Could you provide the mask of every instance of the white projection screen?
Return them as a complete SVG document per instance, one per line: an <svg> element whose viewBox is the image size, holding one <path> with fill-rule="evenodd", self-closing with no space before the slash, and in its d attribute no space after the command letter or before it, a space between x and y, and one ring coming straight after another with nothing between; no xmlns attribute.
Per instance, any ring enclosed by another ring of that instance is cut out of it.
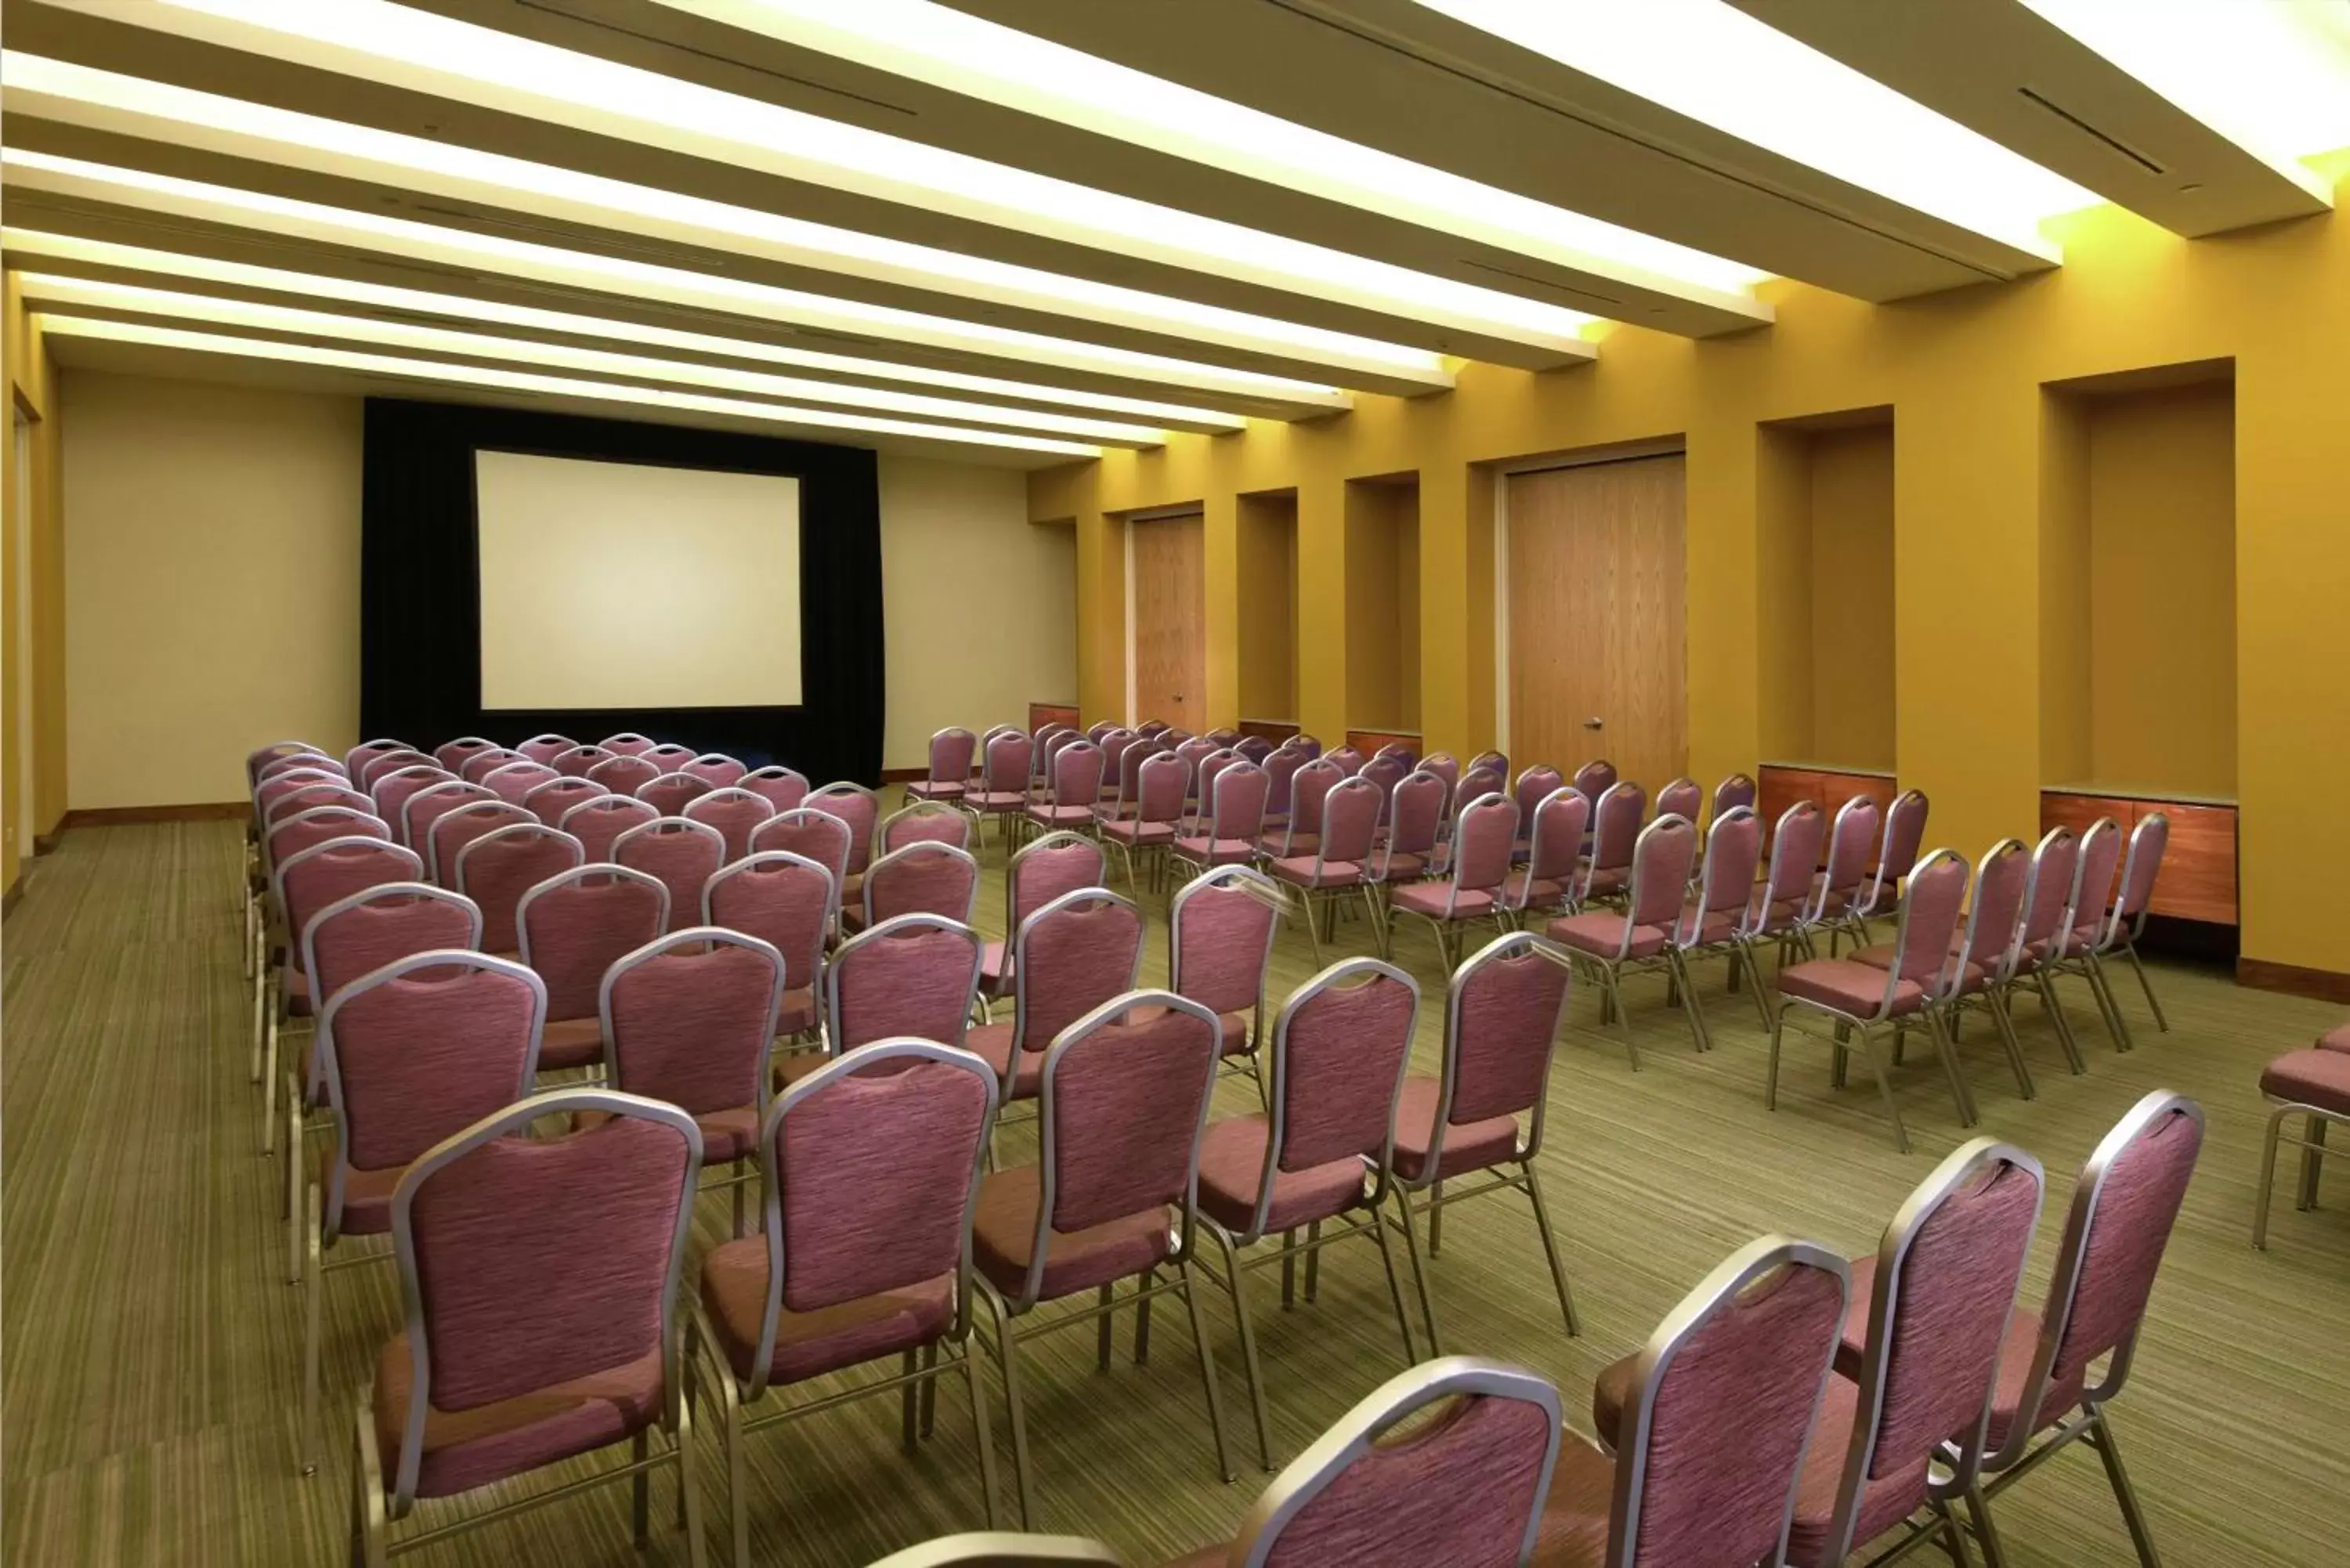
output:
<svg viewBox="0 0 2350 1568"><path fill-rule="evenodd" d="M561 458L484 450L474 453L480 604L481 706L487 711L796 706L802 699L799 569L799 483L793 477Z"/></svg>

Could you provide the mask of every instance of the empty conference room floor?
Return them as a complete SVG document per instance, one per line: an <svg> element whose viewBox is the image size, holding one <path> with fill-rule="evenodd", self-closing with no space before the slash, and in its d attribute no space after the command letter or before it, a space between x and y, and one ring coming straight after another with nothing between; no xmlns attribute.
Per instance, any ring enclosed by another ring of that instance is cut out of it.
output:
<svg viewBox="0 0 2350 1568"><path fill-rule="evenodd" d="M5 932L5 1492L0 1558L27 1564L258 1565L338 1562L345 1546L350 1400L400 1312L389 1267L334 1275L328 1293L329 1442L317 1477L295 1477L299 1291L284 1285L274 1166L257 1158L236 948L237 827L198 824L75 830L36 867ZM2275 1568L2341 1560L2350 1459L2340 1414L2350 1396L2350 1193L2333 1177L2327 1210L2298 1215L2283 1195L2265 1257L2248 1247L2265 1059L2338 1021L2339 1011L2167 965L2158 977L2174 1027L2116 1056L2074 987L2089 1074L2068 1077L2043 1022L2024 1025L2041 1096L2025 1104L1979 1043L1969 1054L1987 1129L2037 1152L2052 1179L2026 1296L2037 1302L2076 1168L2105 1128L2146 1089L2168 1085L2203 1102L2210 1131L2116 1428L2168 1563ZM1576 994L1553 1078L1544 1179L1584 1320L1581 1339L1565 1338L1523 1209L1503 1198L1453 1209L1432 1278L1449 1348L1530 1364L1561 1383L1571 1424L1586 1428L1592 1374L1638 1346L1663 1313L1725 1253L1755 1233L1783 1229L1865 1252L1906 1191L1961 1137L1932 1067L1915 1059L1899 1080L1918 1152L1894 1153L1866 1086L1832 1094L1819 1054L1793 1043L1781 1111L1762 1108L1764 1036L1711 966L1703 982L1718 1050L1700 1058L1655 983L1633 988L1643 1071L1595 1029L1596 999ZM1094 1370L1092 1334L1073 1330L1023 1352L1044 1529L1100 1534L1140 1564L1226 1536L1260 1489L1230 1311L1212 1294L1207 1308L1241 1481L1217 1481L1183 1314L1162 1312L1149 1366L1130 1366L1128 1315L1114 1372ZM754 1561L842 1568L982 1521L967 1404L949 1383L934 1442L910 1462L898 1453L896 1401L882 1397L751 1438ZM1370 1248L1326 1253L1319 1304L1281 1312L1273 1276L1258 1274L1254 1297L1281 1461L1399 1366L1396 1329ZM581 1497L419 1552L419 1564L683 1563L662 1479L650 1553L631 1549L624 1486ZM2087 1568L2133 1560L2095 1456L2076 1447L2007 1494L2000 1516L2016 1564ZM1419 1064L1432 1065L1440 1023L1440 972L1424 928L1400 933L1401 956L1425 987ZM1310 971L1303 932L1284 936L1273 970L1276 998ZM712 1562L725 1562L721 1466L703 1468ZM981 924L1001 921L1000 857L992 845ZM1164 975L1163 906L1154 896L1147 981ZM1253 1108L1253 1091L1235 1078L1220 1092L1221 1113ZM1000 1460L1009 1462L1000 1389L989 1373ZM723 1199L703 1205L702 1241L723 1228ZM1359 924L1341 942L1367 951Z"/></svg>

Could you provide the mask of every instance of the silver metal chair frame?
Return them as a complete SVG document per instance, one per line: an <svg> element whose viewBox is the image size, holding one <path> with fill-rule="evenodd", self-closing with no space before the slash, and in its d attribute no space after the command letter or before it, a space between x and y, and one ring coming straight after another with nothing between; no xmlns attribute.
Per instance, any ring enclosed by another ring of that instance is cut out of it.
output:
<svg viewBox="0 0 2350 1568"><path fill-rule="evenodd" d="M1255 1003L1252 1009L1246 1051L1227 1054L1221 1064L1224 1072L1245 1072L1255 1081L1262 1104L1267 1092L1260 1056L1264 1035L1264 998L1271 960L1282 922L1291 909L1285 891L1274 881L1252 867L1231 865L1209 870L1179 888L1169 903L1168 989L1184 994L1182 923L1189 901L1205 893L1226 888L1257 899L1273 913L1259 965Z"/></svg>
<svg viewBox="0 0 2350 1568"><path fill-rule="evenodd" d="M1629 952L1637 928L1629 918L1647 857L1661 852L1656 847L1664 835L1686 831L1691 841L1690 866L1696 865L1694 824L1676 815L1654 819L1639 831L1627 875L1624 923L1618 951L1613 956L1596 954L1574 948L1561 948L1574 973L1591 980L1601 988L1601 1023L1615 1023L1634 1071L1639 1068L1638 1050L1623 1001L1622 983L1636 975L1662 974L1667 981L1669 998L1679 996L1700 1051L1711 1049L1695 992L1685 966L1683 950L1675 938L1684 911L1677 903L1663 946L1653 955L1639 959Z"/></svg>

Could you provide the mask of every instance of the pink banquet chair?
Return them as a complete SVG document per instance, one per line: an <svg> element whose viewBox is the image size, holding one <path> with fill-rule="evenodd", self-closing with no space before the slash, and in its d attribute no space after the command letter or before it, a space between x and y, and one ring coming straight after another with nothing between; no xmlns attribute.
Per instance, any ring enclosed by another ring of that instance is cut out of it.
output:
<svg viewBox="0 0 2350 1568"><path fill-rule="evenodd" d="M1003 1104L1035 1096L1045 1054L1066 1028L1113 997L1134 988L1139 972L1145 922L1140 910L1130 901L1100 887L1084 887L1058 896L1023 919L1014 940L1013 1015L1009 1021L986 1023L966 1033L963 1044L998 1071Z"/></svg>
<svg viewBox="0 0 2350 1568"><path fill-rule="evenodd" d="M2034 1098L2035 1090L2016 1034L2005 997L1996 984L2016 939L2029 870L2028 854L2020 841L2008 837L1991 846L1978 865L1973 893L1962 929L1952 948L1959 971L1952 986L1939 1006L1955 1048L1963 1012L1972 1007L1989 1012L2022 1098ZM1890 968L1898 951L1891 942L1853 950L1851 959L1880 968Z"/></svg>
<svg viewBox="0 0 2350 1568"><path fill-rule="evenodd" d="M457 776L448 770L441 768L429 753L411 749L400 749L375 753L363 761L350 776L359 788L372 793L380 783L392 774L411 767L430 767L438 774L450 777Z"/></svg>
<svg viewBox="0 0 2350 1568"><path fill-rule="evenodd" d="M1906 868L1915 863L1922 845L1929 802L1922 791L1912 789L1901 792L1885 812L1880 846L1867 869L1867 884L1851 911L1848 930L1856 941L1866 942L1868 920L1888 917L1898 904L1898 880Z"/></svg>
<svg viewBox="0 0 2350 1568"><path fill-rule="evenodd" d="M754 830L750 843L753 855L779 850L803 857L825 867L832 881L831 900L836 918L848 895L844 893L851 851L851 827L838 816L806 806L777 814Z"/></svg>
<svg viewBox="0 0 2350 1568"><path fill-rule="evenodd" d="M1869 867L1877 851L1877 835L1885 815L1875 800L1866 795L1853 795L1836 811L1830 830L1825 865L1815 877L1798 940L1808 957L1816 956L1816 935L1824 930L1829 937L1829 958L1835 959L1841 937L1850 935L1858 945L1866 943L1866 929L1857 915L1866 902L1873 881Z"/></svg>
<svg viewBox="0 0 2350 1568"><path fill-rule="evenodd" d="M396 841L406 843L405 804L417 794L443 784L457 784L469 789L444 771L431 763L404 765L379 778L366 789L375 805L375 814L391 826Z"/></svg>
<svg viewBox="0 0 2350 1568"><path fill-rule="evenodd" d="M702 779L714 789L733 787L748 774L747 764L729 755L718 753L705 753L695 757L677 770Z"/></svg>
<svg viewBox="0 0 2350 1568"><path fill-rule="evenodd" d="M679 771L697 755L693 748L675 742L661 742L639 754L653 763L662 773Z"/></svg>
<svg viewBox="0 0 2350 1568"><path fill-rule="evenodd" d="M635 794L639 789L662 776L656 765L636 753L619 753L608 757L589 769L584 776L618 794Z"/></svg>
<svg viewBox="0 0 2350 1568"><path fill-rule="evenodd" d="M502 827L525 825L536 829L545 827L533 814L521 806L491 796L473 799L433 817L422 850L431 879L443 886L456 886L456 859L464 847L474 840Z"/></svg>
<svg viewBox="0 0 2350 1568"><path fill-rule="evenodd" d="M1295 890L1302 903L1314 962L1321 963L1325 922L1334 943L1339 899L1358 893L1378 949L1384 953L1388 945L1384 913L1372 883L1382 797L1375 783L1359 775L1338 780L1320 800L1318 828L1312 851L1286 857L1267 857L1261 863L1263 870L1280 884Z"/></svg>
<svg viewBox="0 0 2350 1568"><path fill-rule="evenodd" d="M1130 767L1131 803L1122 803L1117 815L1097 820L1094 832L1103 846L1118 850L1130 891L1139 894L1135 857L1147 857L1158 885L1166 858L1180 830L1188 772L1186 764L1171 752L1156 752Z"/></svg>
<svg viewBox="0 0 2350 1568"><path fill-rule="evenodd" d="M1579 909L1598 902L1623 897L1628 886L1636 845L1645 820L1646 793L1637 782L1625 781L1611 784L1593 800L1588 855L1578 873L1571 901Z"/></svg>
<svg viewBox="0 0 2350 1568"><path fill-rule="evenodd" d="M550 759L549 764L567 776L586 776L598 764L611 758L613 754L598 745L584 744L573 748Z"/></svg>
<svg viewBox="0 0 2350 1568"><path fill-rule="evenodd" d="M1335 764L1317 757L1298 767L1291 776L1288 813L1259 837L1260 859L1292 859L1314 855L1318 846L1323 802L1331 789L1347 775Z"/></svg>
<svg viewBox="0 0 2350 1568"><path fill-rule="evenodd" d="M2070 974L2083 979L2116 1051L2131 1049L2130 1038L2096 950L2101 929L2110 916L2124 842L2123 831L2110 816L2098 818L2084 832L2066 907L2064 934L2046 967L2046 978L2051 986L2057 975Z"/></svg>
<svg viewBox="0 0 2350 1568"><path fill-rule="evenodd" d="M1263 769L1232 753L1232 760L1215 774L1212 785L1207 788L1192 832L1177 836L1170 851L1171 858L1193 877L1219 866L1249 864L1262 831L1269 783Z"/></svg>
<svg viewBox="0 0 2350 1568"><path fill-rule="evenodd" d="M740 782L740 786L754 791L767 799L776 813L796 809L804 803L810 787L808 780L795 770L780 764L772 764L749 772Z"/></svg>
<svg viewBox="0 0 2350 1568"><path fill-rule="evenodd" d="M635 797L650 805L662 816L678 816L688 803L711 792L714 786L700 776L681 772L672 772L658 775L639 785L633 793Z"/></svg>
<svg viewBox="0 0 2350 1568"><path fill-rule="evenodd" d="M983 839L984 823L993 818L999 826L999 837L1008 845L1014 823L1026 809L1028 787L1035 748L1033 739L1023 733L1010 730L990 734L983 749L981 772L965 794L962 805L971 815Z"/></svg>
<svg viewBox="0 0 2350 1568"><path fill-rule="evenodd" d="M1618 771L1613 763L1602 758L1584 763L1576 772L1571 784L1596 804L1599 798L1620 781Z"/></svg>
<svg viewBox="0 0 2350 1568"><path fill-rule="evenodd" d="M1684 775L1672 780L1659 790L1654 805L1654 816L1678 815L1695 825L1700 821L1704 798L1702 790L1694 779Z"/></svg>
<svg viewBox="0 0 2350 1568"><path fill-rule="evenodd" d="M649 1545L650 1472L673 1469L688 1562L702 1568L703 1554L690 1411L683 1397L681 1311L676 1296L702 1148L692 1121L674 1106L613 1091L570 1089L498 1109L421 1154L391 1194L390 1226L408 1309L405 1329L384 1346L356 1421L352 1558L380 1564L397 1549L514 1515L588 1485L631 1480L636 1545ZM626 1442L630 1461L496 1504L400 1541L390 1531L422 1500L466 1495ZM567 1116L579 1129L556 1137L527 1136L536 1122ZM665 1454L651 1449L656 1429L668 1437Z"/></svg>
<svg viewBox="0 0 2350 1568"><path fill-rule="evenodd" d="M505 805L488 788L452 779L431 784L408 795L396 818L390 818L399 839L425 857L429 874L433 869L432 828L442 815L474 801Z"/></svg>
<svg viewBox="0 0 2350 1568"><path fill-rule="evenodd" d="M2168 818L2161 812L2147 812L2137 819L2129 835L2117 884L2109 902L2089 897L2086 888L2096 878L2084 875L2084 893L2074 899L2073 950L2054 967L2061 972L2080 973L2099 992L2118 1044L2127 1050L2134 1043L2106 971L2106 961L2118 958L2127 962L2137 977L2158 1031L2168 1032L2168 1024L2137 948L2147 917L2168 834Z"/></svg>
<svg viewBox="0 0 2350 1568"><path fill-rule="evenodd" d="M434 759L440 765L461 777L464 777L464 765L471 758L502 750L495 742L478 736L465 736L444 742L434 749Z"/></svg>
<svg viewBox="0 0 2350 1568"><path fill-rule="evenodd" d="M604 749L618 755L632 757L640 756L653 750L658 743L649 737L636 732L622 732L608 737L598 742Z"/></svg>
<svg viewBox="0 0 2350 1568"><path fill-rule="evenodd" d="M757 1137L764 1196L761 1234L722 1243L702 1255L693 1321L693 1399L714 1399L728 1469L733 1563L753 1563L744 1443L753 1430L807 1417L847 1400L899 1393L904 1448L910 1457L934 1428L936 1379L962 1374L972 1401L985 1515L993 1525L997 1507L991 1426L972 1339L972 1229L995 1107L994 1079L968 1054L929 1041L900 1037L876 1043L792 1085L769 1106ZM866 1366L881 1374L827 1395L786 1400L810 1381ZM748 1413L774 1395L775 1409Z"/></svg>
<svg viewBox="0 0 2350 1568"><path fill-rule="evenodd" d="M533 819L501 826L465 843L456 853L452 882L457 891L473 900L482 912L483 927L479 943L484 950L508 957L518 957L520 942L515 915L522 897L538 883L585 864L585 849L578 840L559 830L548 828Z"/></svg>
<svg viewBox="0 0 2350 1568"><path fill-rule="evenodd" d="M1029 836L1059 831L1090 832L1102 785L1104 760L1099 747L1081 738L1053 749L1043 789L1034 794L1017 826L1023 835Z"/></svg>
<svg viewBox="0 0 2350 1568"><path fill-rule="evenodd" d="M1796 944L1826 835L1825 815L1817 803L1807 799L1794 802L1782 814L1769 838L1769 859L1762 882L1753 891L1733 935L1741 950L1762 1027L1767 1032L1772 1024L1771 1006L1761 981L1761 949L1769 943L1781 968L1801 950ZM1730 983L1734 991L1740 979L1734 971Z"/></svg>
<svg viewBox="0 0 2350 1568"><path fill-rule="evenodd" d="M954 807L939 803L919 801L884 817L878 831L878 852L886 855L917 842L935 842L967 851L972 848L970 819Z"/></svg>
<svg viewBox="0 0 2350 1568"><path fill-rule="evenodd" d="M655 876L613 864L591 862L542 881L524 895L515 913L521 962L540 977L547 995L547 1017L537 1065L542 1072L575 1071L599 1065L603 1059L603 1035L598 1008L601 980L612 962L658 939L670 924L669 890Z"/></svg>
<svg viewBox="0 0 2350 1568"><path fill-rule="evenodd" d="M1451 847L1444 840L1448 795L1442 777L1424 767L1407 774L1390 790L1374 855L1367 869L1367 878L1380 897L1382 928L1388 922L1388 905L1394 888L1444 871Z"/></svg>
<svg viewBox="0 0 2350 1568"><path fill-rule="evenodd" d="M525 739L515 748L529 760L550 765L555 758L576 748L579 743L570 738L549 732Z"/></svg>
<svg viewBox="0 0 2350 1568"><path fill-rule="evenodd" d="M1450 877L1441 880L1419 882L1394 889L1391 909L1427 921L1447 971L1456 966L1461 928L1473 921L1500 920L1500 896L1507 882L1517 829L1516 806L1505 794L1489 794L1465 804L1456 815Z"/></svg>
<svg viewBox="0 0 2350 1568"><path fill-rule="evenodd" d="M1531 920L1569 915L1591 804L1575 790L1558 784L1528 808L1522 806L1522 821L1527 826L1524 865L1509 872L1499 903L1504 914L1522 928Z"/></svg>
<svg viewBox="0 0 2350 1568"><path fill-rule="evenodd" d="M1014 939L1029 917L1053 900L1073 890L1103 886L1106 859L1100 846L1076 834L1057 833L1036 838L1014 854L1004 876L1005 910L1003 940L987 942L983 961L983 995L994 999L1008 994L1015 974Z"/></svg>
<svg viewBox="0 0 2350 1568"><path fill-rule="evenodd" d="M1733 983L1742 976L1759 996L1763 987L1743 929L1757 898L1757 874L1761 867L1761 823L1750 806L1733 806L1715 815L1708 829L1691 893L1671 925L1669 938L1686 984L1693 985L1692 965L1702 959L1723 958ZM1686 1013L1700 1051L1711 1049L1711 1030L1692 989L1685 993L1692 1002Z"/></svg>
<svg viewBox="0 0 2350 1568"><path fill-rule="evenodd" d="M1180 888L1169 902L1168 988L1219 1014L1226 1071L1247 1072L1256 1082L1261 1102L1265 1095L1261 1053L1266 1036L1265 986L1279 923L1287 913L1288 898L1270 878L1252 867L1234 866L1211 869Z"/></svg>
<svg viewBox="0 0 2350 1568"><path fill-rule="evenodd" d="M784 1064L786 1082L805 1077L837 1057L899 1036L924 1039L962 1050L977 989L979 938L968 925L938 914L912 913L890 918L841 944L826 966L823 994L825 1053L794 1057Z"/></svg>
<svg viewBox="0 0 2350 1568"><path fill-rule="evenodd" d="M346 753L341 760L343 771L357 782L367 761L388 753L415 752L415 748L407 742L391 738L379 738L361 742ZM278 742L278 747L306 749L301 742Z"/></svg>
<svg viewBox="0 0 2350 1568"><path fill-rule="evenodd" d="M2052 980L2051 970L2069 929L2069 905L2079 860L2081 839L2070 828L2059 824L2046 832L2033 850L2024 892L2022 922L2003 971L1991 978L1991 986L1999 992L2012 1021L2017 994L2029 989L2046 1016L2071 1072L2077 1075L2086 1071L2076 1039Z"/></svg>
<svg viewBox="0 0 2350 1568"><path fill-rule="evenodd" d="M934 913L967 925L972 918L980 877L978 863L963 849L934 841L916 841L877 858L862 882L859 908L844 913L844 928L861 930L903 913Z"/></svg>
<svg viewBox="0 0 2350 1568"><path fill-rule="evenodd" d="M488 774L501 767L528 761L518 752L504 747L490 746L467 756L458 771L460 778L472 783L485 783Z"/></svg>
<svg viewBox="0 0 2350 1568"><path fill-rule="evenodd" d="M774 805L761 794L737 786L721 786L688 801L679 814L687 819L709 826L720 831L724 846L721 863L731 863L748 853L751 839L757 827L775 815Z"/></svg>
<svg viewBox="0 0 2350 1568"><path fill-rule="evenodd" d="M832 872L819 862L787 851L764 849L728 864L705 882L700 911L701 922L755 936L777 950L785 961L786 988L777 1019L776 1036L781 1043L803 1039L816 1030L826 942L837 913Z"/></svg>
<svg viewBox="0 0 2350 1568"><path fill-rule="evenodd" d="M1752 809L1758 805L1759 787L1752 776L1742 772L1735 772L1722 779L1712 793L1712 812L1715 817L1734 807L1743 806Z"/></svg>
<svg viewBox="0 0 2350 1568"><path fill-rule="evenodd" d="M664 817L627 829L613 841L610 851L613 863L657 877L668 889L671 929L687 924L700 906L704 885L725 863L723 837L715 827L682 817Z"/></svg>
<svg viewBox="0 0 2350 1568"><path fill-rule="evenodd" d="M1638 1050L1624 1001L1623 983L1635 976L1655 974L1666 980L1668 994L1679 997L1700 1050L1710 1048L1698 998L1673 936L1683 914L1697 848L1697 830L1686 817L1664 815L1640 830L1632 858L1626 902L1620 909L1593 909L1548 922L1546 937L1568 955L1575 974L1600 986L1600 1023L1616 1024L1634 1070L1639 1067Z"/></svg>
<svg viewBox="0 0 2350 1568"><path fill-rule="evenodd" d="M556 826L581 842L587 863L610 863L614 843L623 833L660 819L651 805L629 796L591 794L581 797L560 811ZM532 806L539 805L538 792L534 792Z"/></svg>
<svg viewBox="0 0 2350 1568"><path fill-rule="evenodd" d="M837 817L849 828L849 850L841 892L844 903L853 903L858 896L858 883L870 861L879 819L879 798L873 790L850 782L835 782L814 791L806 798L806 808Z"/></svg>
<svg viewBox="0 0 2350 1568"><path fill-rule="evenodd" d="M909 803L926 799L959 806L971 780L978 740L970 730L951 726L934 732L926 750L925 777L905 783L903 798Z"/></svg>
<svg viewBox="0 0 2350 1568"><path fill-rule="evenodd" d="M522 805L548 826L559 826L562 815L572 806L608 793L588 780L556 774L551 768L525 762L495 770L482 782L501 798Z"/></svg>

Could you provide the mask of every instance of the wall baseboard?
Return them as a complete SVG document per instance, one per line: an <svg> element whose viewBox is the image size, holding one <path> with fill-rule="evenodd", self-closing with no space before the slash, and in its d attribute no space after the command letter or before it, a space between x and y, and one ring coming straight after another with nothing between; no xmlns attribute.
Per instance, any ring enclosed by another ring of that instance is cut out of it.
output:
<svg viewBox="0 0 2350 1568"><path fill-rule="evenodd" d="M928 777L927 767L910 768L886 768L880 771L879 779L883 786L921 781Z"/></svg>
<svg viewBox="0 0 2350 1568"><path fill-rule="evenodd" d="M57 824L49 833L35 835L33 853L36 856L45 856L55 851L66 826L62 816Z"/></svg>
<svg viewBox="0 0 2350 1568"><path fill-rule="evenodd" d="M2236 964L2236 980L2240 985L2327 1002L2350 1005L2350 974L2240 957Z"/></svg>
<svg viewBox="0 0 2350 1568"><path fill-rule="evenodd" d="M0 919L4 919L16 909L22 898L24 879L21 875L9 884L4 894L0 894Z"/></svg>
<svg viewBox="0 0 2350 1568"><path fill-rule="evenodd" d="M239 801L125 807L77 809L68 811L59 823L58 833L79 827L243 819L252 813L250 803Z"/></svg>

